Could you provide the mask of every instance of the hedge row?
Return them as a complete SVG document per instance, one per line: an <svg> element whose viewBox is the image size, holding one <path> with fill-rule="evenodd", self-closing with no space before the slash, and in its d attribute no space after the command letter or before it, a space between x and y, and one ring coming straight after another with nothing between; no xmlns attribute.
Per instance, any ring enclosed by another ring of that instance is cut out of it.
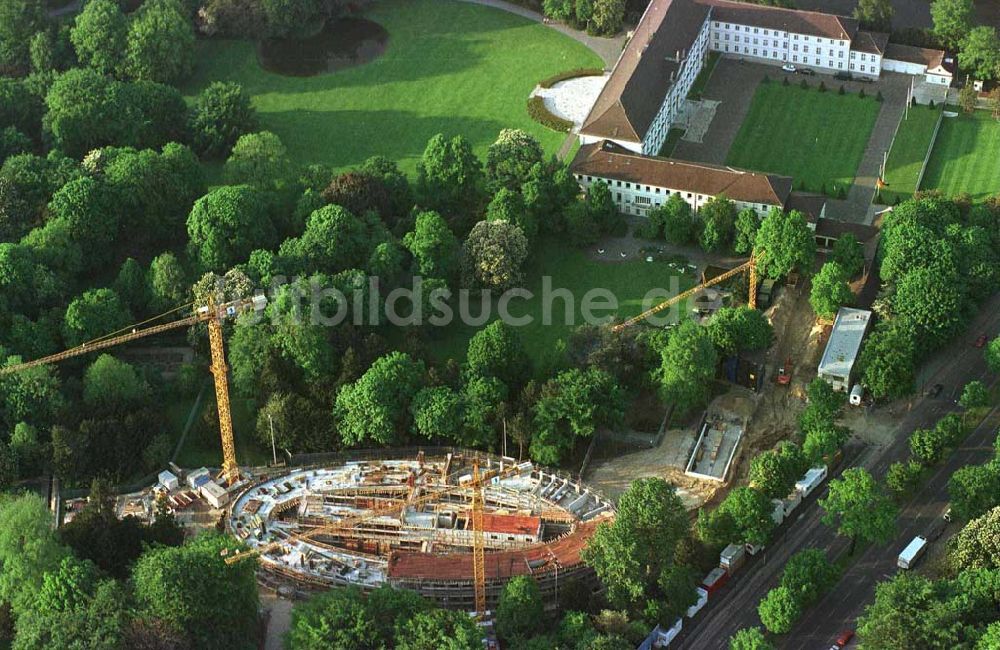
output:
<svg viewBox="0 0 1000 650"><path fill-rule="evenodd" d="M540 96L531 96L528 101L527 110L530 117L535 121L553 130L563 132L569 132L574 125L572 122L559 117L549 111L544 103L544 99Z"/></svg>
<svg viewBox="0 0 1000 650"><path fill-rule="evenodd" d="M539 82L539 86L543 88L550 88L559 82L574 78L588 76L598 76L604 74L604 70L600 68L580 68L560 73L547 78Z"/></svg>

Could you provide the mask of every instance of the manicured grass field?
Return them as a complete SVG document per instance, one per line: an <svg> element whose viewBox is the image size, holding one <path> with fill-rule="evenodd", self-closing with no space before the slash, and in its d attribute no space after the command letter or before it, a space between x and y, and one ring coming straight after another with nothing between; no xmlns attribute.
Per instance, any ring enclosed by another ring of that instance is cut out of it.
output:
<svg viewBox="0 0 1000 650"><path fill-rule="evenodd" d="M382 25L389 33L388 48L381 58L365 65L312 77L288 77L266 72L259 66L253 44L247 41L203 40L198 42L198 70L185 92L190 96L215 79L238 81L251 94L264 128L279 134L297 163L325 163L342 170L377 154L399 162L404 171L412 172L429 138L437 133L466 136L481 155L503 127L522 128L538 138L549 153L555 153L565 136L531 121L526 112L527 97L539 80L570 68L602 67L602 61L585 46L549 28L498 9L449 0L376 0L365 17Z"/></svg>
<svg viewBox="0 0 1000 650"><path fill-rule="evenodd" d="M909 109L906 119L901 122L891 149L886 166L885 180L889 186L881 191L881 203L893 203L897 197L902 200L910 198L917 188L918 178L925 158L931 145L931 139L942 108L932 109L925 106L916 106Z"/></svg>
<svg viewBox="0 0 1000 650"><path fill-rule="evenodd" d="M1000 124L988 111L977 111L970 115L944 118L921 186L922 189L939 189L950 196L967 191L975 201L1000 192ZM949 111L959 111L953 107L948 107Z"/></svg>
<svg viewBox="0 0 1000 650"><path fill-rule="evenodd" d="M573 319L577 325L584 324L581 314L584 295L593 288L608 289L618 302L618 310L599 309L605 302L595 303L592 312L599 317L613 315L624 318L632 316L693 285L696 277L692 274L680 275L663 260L645 262L645 254L620 261L619 252L610 247L603 255L609 262L593 260L585 250L581 250L555 240L544 240L537 243L537 251L524 270L525 286L533 295L532 299L513 298L509 304L509 312L513 317L531 316L532 323L518 328L531 356L539 361L551 355L560 339L566 339L574 327L566 323L564 299L554 291L567 288L573 297ZM430 329L432 339L428 349L434 357L443 360L449 358L464 359L469 339L487 323L475 326L459 323L457 317L451 325ZM551 277L550 291L557 297L548 303L552 305L550 325L544 324L543 276ZM645 306L642 299L653 289L665 289L669 294L656 293ZM474 317L481 313L479 299L473 299L470 311ZM492 304L495 321L497 301L495 296ZM686 307L682 304L676 313L681 315Z"/></svg>
<svg viewBox="0 0 1000 650"><path fill-rule="evenodd" d="M819 93L814 83L806 90L796 85L784 86L776 81L759 84L748 113L728 153L726 163L737 167L792 176L797 190L802 182L806 190L819 191L825 187L827 194L835 194L834 187L848 189L853 182L881 104L871 97L860 98L855 94L838 95L834 88Z"/></svg>

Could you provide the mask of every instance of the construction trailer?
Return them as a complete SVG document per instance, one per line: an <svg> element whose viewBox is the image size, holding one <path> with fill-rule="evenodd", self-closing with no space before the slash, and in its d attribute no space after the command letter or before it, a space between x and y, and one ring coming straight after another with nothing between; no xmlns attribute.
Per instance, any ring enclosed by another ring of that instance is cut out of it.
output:
<svg viewBox="0 0 1000 650"><path fill-rule="evenodd" d="M845 392L851 389L856 363L861 351L863 341L871 323L872 312L867 310L842 307L838 312L828 341L818 368L818 377L830 383L835 390Z"/></svg>
<svg viewBox="0 0 1000 650"><path fill-rule="evenodd" d="M720 567L724 569L730 574L732 574L741 568L745 561L745 549L743 545L733 544L729 544L720 554Z"/></svg>
<svg viewBox="0 0 1000 650"><path fill-rule="evenodd" d="M180 485L179 480L176 475L169 471L166 470L159 473L158 478L158 485L168 492L178 489Z"/></svg>

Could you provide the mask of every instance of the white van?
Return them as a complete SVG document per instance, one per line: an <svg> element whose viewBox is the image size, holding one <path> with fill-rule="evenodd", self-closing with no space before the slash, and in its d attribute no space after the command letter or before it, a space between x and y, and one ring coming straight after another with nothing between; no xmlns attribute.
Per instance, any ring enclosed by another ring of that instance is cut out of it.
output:
<svg viewBox="0 0 1000 650"><path fill-rule="evenodd" d="M849 401L851 405L857 406L861 405L862 400L864 395L864 389L860 383L854 385L850 393L849 397Z"/></svg>
<svg viewBox="0 0 1000 650"><path fill-rule="evenodd" d="M925 537L918 535L907 545L899 555L897 559L897 566L902 569L909 569L913 567L916 562L922 555L926 549L928 542Z"/></svg>

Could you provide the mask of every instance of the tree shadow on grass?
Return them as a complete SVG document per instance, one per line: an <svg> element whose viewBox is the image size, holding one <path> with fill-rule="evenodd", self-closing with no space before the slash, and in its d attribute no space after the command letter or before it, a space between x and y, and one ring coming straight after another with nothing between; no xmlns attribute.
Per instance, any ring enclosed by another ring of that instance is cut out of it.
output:
<svg viewBox="0 0 1000 650"><path fill-rule="evenodd" d="M429 139L439 132L448 137L463 135L476 147L481 148L493 142L501 129L510 126L497 120L449 115L433 116L421 116L402 110L374 110L368 111L334 110L328 111L291 110L261 113L261 127L277 134L286 146L293 161L302 164L322 163L339 169L358 165L371 156L379 155L398 162L405 171L412 172Z"/></svg>

